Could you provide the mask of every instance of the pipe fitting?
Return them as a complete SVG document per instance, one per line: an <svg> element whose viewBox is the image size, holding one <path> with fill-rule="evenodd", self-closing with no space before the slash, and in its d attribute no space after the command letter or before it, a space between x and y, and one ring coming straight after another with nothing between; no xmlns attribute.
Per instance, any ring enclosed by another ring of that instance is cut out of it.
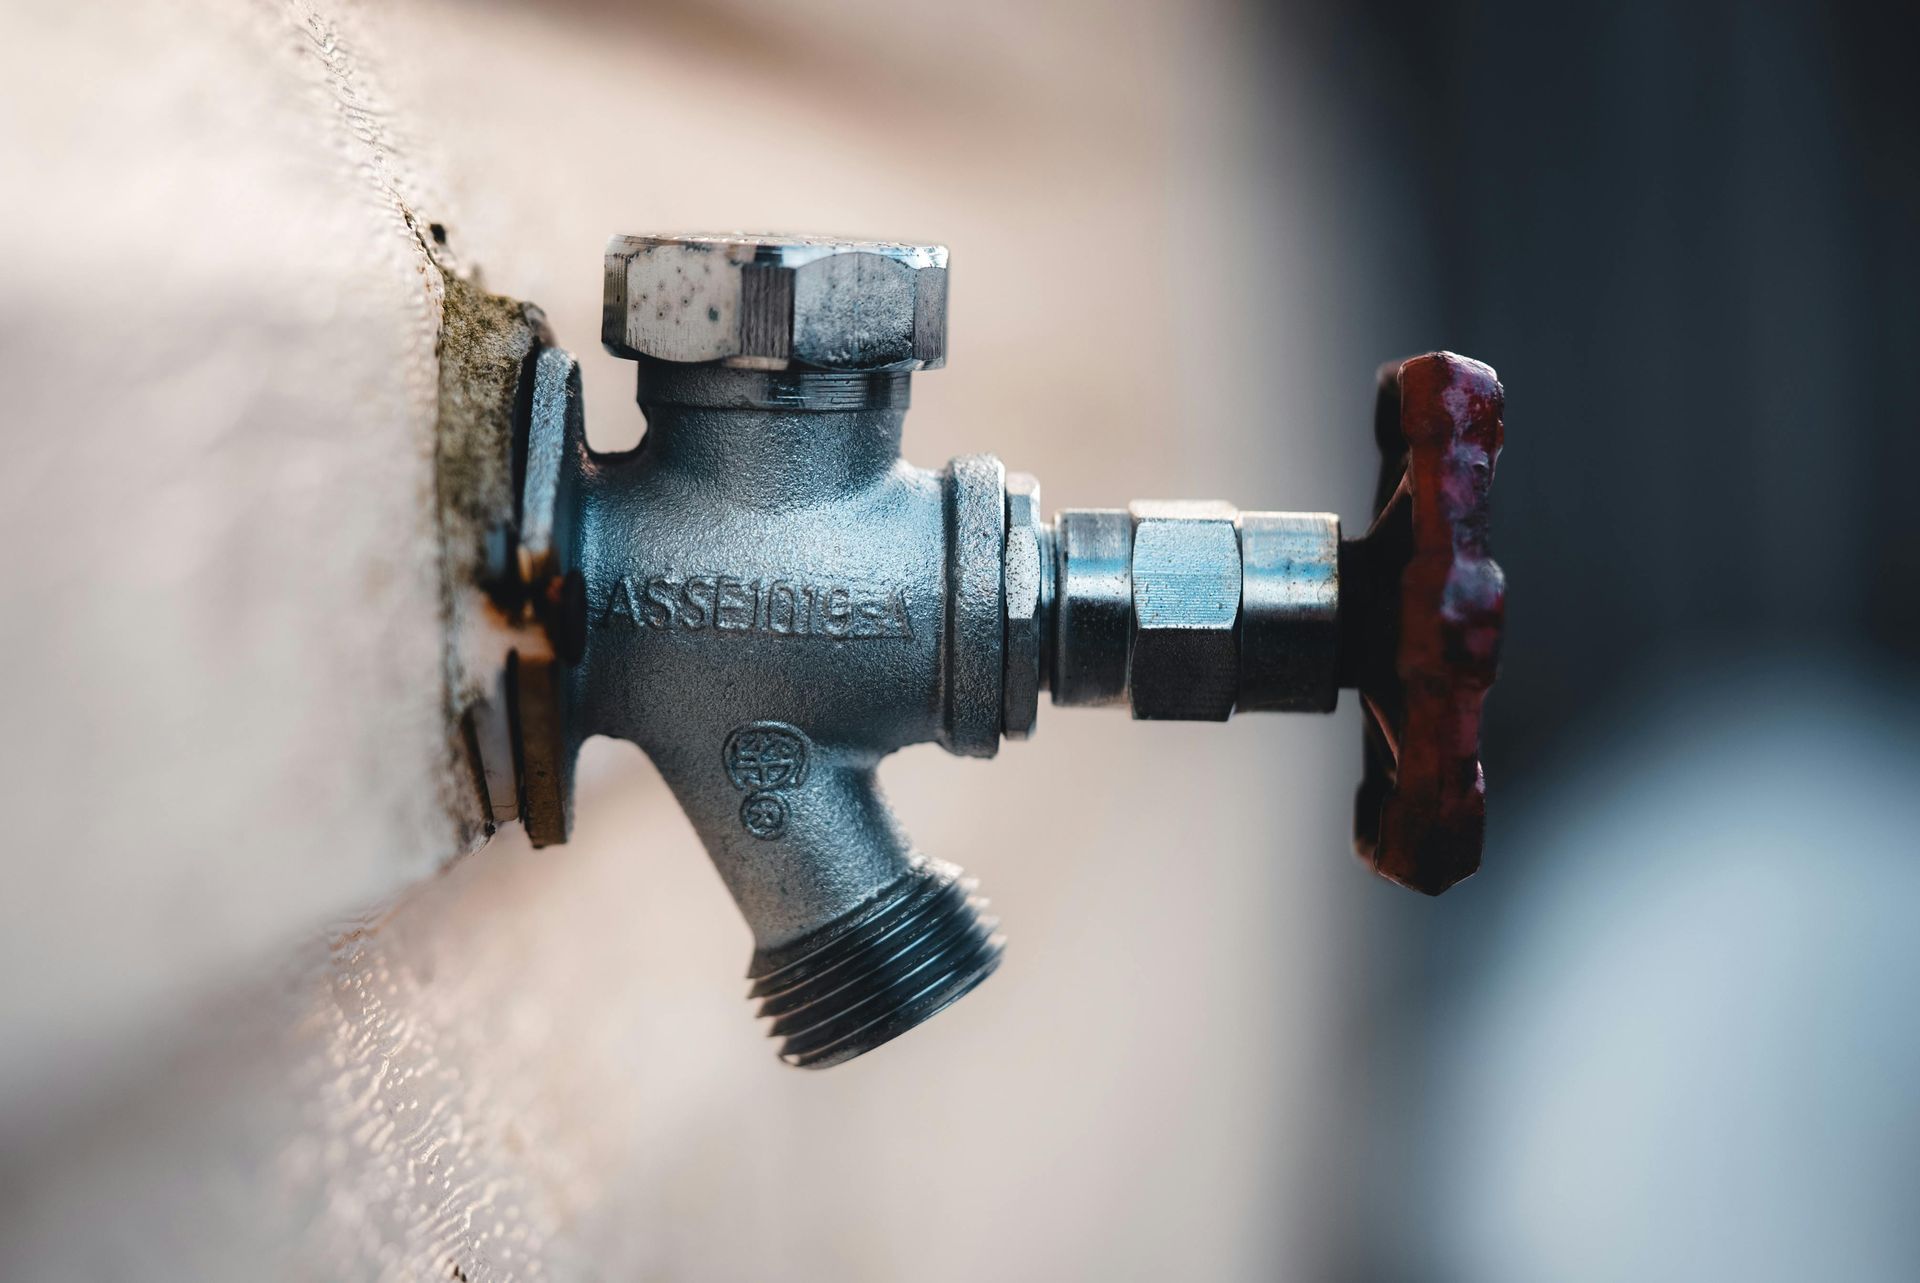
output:
<svg viewBox="0 0 1920 1283"><path fill-rule="evenodd" d="M1331 711L1338 697L1340 525L1332 514L1242 512L1220 502L1142 501L1125 511L1100 509L1062 511L1055 523L1057 590L1051 613L1054 703L1065 705L1127 704L1139 719L1225 720L1235 711Z"/></svg>
<svg viewBox="0 0 1920 1283"><path fill-rule="evenodd" d="M1003 579L1005 602L1003 705L1002 732L1008 739L1028 739L1037 718L1040 691L1045 687L1049 661L1054 591L1054 567L1051 529L1041 517L1039 481L1027 474L1015 473L1006 476L1006 536Z"/></svg>
<svg viewBox="0 0 1920 1283"><path fill-rule="evenodd" d="M942 477L946 513L947 597L941 666L944 708L941 742L951 751L962 756L991 757L997 753L1004 713L1005 558L1007 523L1007 498L1004 466L993 456L970 456L952 460Z"/></svg>
<svg viewBox="0 0 1920 1283"><path fill-rule="evenodd" d="M1052 684L1053 703L1069 706L1094 706L1126 701L1133 612L1132 561L1133 520L1126 510L1103 510L1065 510L1056 518L1056 584Z"/></svg>

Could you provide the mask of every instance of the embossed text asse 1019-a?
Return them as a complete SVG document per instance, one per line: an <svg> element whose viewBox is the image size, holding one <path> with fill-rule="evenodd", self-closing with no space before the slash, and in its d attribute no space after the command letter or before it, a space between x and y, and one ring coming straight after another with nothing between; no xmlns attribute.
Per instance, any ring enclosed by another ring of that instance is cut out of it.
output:
<svg viewBox="0 0 1920 1283"><path fill-rule="evenodd" d="M898 589L816 579L801 575L770 577L708 573L684 575L623 575L613 581L603 606L593 615L600 626L691 632L710 630L719 634L754 634L777 637L819 637L833 640L912 639L913 630L905 592Z"/></svg>

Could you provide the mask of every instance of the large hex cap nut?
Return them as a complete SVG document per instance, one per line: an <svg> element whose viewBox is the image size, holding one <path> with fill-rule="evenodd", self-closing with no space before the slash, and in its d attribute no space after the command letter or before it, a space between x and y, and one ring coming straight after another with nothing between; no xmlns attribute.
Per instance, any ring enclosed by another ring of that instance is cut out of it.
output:
<svg viewBox="0 0 1920 1283"><path fill-rule="evenodd" d="M614 236L606 249L602 342L614 355L682 363L715 363L750 369L810 369L859 372L906 371L944 365L948 254L944 246L837 240L817 237L704 234L669 236Z"/></svg>

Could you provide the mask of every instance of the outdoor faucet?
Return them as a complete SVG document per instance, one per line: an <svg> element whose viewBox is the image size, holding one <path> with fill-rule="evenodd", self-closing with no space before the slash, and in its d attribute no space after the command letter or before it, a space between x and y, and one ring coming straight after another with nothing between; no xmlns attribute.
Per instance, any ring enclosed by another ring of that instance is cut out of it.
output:
<svg viewBox="0 0 1920 1283"><path fill-rule="evenodd" d="M852 1058L909 1029L978 985L997 965L1003 941L958 869L917 851L877 790L876 767L893 750L929 740L976 758L1032 733L1042 689L1059 705L1128 705L1136 718L1225 721L1234 711L1332 711L1341 687L1357 689L1364 714L1364 773L1356 804L1356 849L1379 874L1434 895L1478 868L1485 820L1479 706L1497 665L1505 585L1486 548L1487 494L1502 441L1502 389L1488 366L1441 352L1381 370L1376 429L1384 463L1370 531L1346 542L1333 514L1242 512L1220 502L1155 502L1042 516L1037 484L988 456L958 457L937 473L907 464L899 452L912 372L945 364L948 254L942 246L720 235L615 237L607 249L602 337L609 351L635 361L646 436L633 451L599 454L586 446L577 367L566 351L543 345L530 357L513 472L519 503L493 592L503 607L537 621L551 646L516 658L508 677L512 733L511 800L536 846L568 839L575 756L587 736L611 735L641 746L682 805L753 931L752 988L789 1064L818 1068Z"/></svg>

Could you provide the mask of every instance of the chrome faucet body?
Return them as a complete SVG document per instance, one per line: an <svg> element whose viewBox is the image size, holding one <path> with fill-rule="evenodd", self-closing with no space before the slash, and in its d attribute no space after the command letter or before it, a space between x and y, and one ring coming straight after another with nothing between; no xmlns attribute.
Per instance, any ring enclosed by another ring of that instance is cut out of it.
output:
<svg viewBox="0 0 1920 1283"><path fill-rule="evenodd" d="M750 977L788 1062L815 1068L848 1059L906 1030L979 984L998 963L1002 941L957 869L916 849L877 788L876 766L895 749L931 740L962 756L993 757L1002 738L1031 733L1040 690L1062 704L1127 703L1136 716L1223 720L1236 710L1332 710L1340 686L1392 675L1399 615L1364 609L1411 559L1390 520L1381 541L1343 545L1331 514L1241 513L1222 503L1146 504L1041 517L1037 485L987 456L959 457L936 473L905 462L900 451L912 371L944 364L946 252L938 247L746 237L619 237L609 246L604 340L636 363L646 436L634 451L596 454L585 441L577 367L563 350L546 346L530 361L510 588L502 593L545 623L553 651L513 673L514 767L524 820L539 845L567 839L573 762L586 737L612 735L642 747L685 810L755 935ZM1486 469L1497 451L1498 405L1490 370L1448 357L1484 402L1459 421L1478 430ZM1480 797L1477 755L1448 796ZM1379 729L1398 715L1386 690L1370 723ZM1478 813L1448 841L1479 845ZM1387 649L1344 633L1364 623ZM1479 687L1470 683L1475 753Z"/></svg>

